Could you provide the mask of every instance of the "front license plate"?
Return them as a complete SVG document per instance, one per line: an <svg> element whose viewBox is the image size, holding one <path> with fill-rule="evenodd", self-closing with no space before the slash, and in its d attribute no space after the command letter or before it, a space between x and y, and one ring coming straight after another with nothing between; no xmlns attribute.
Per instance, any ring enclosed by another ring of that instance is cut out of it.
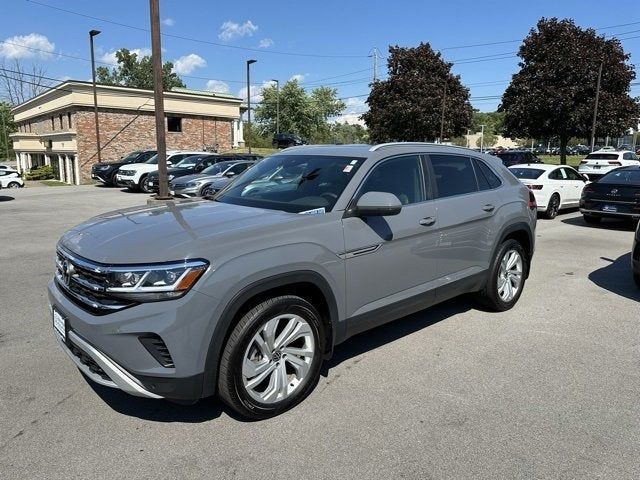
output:
<svg viewBox="0 0 640 480"><path fill-rule="evenodd" d="M608 205L604 205L602 209L605 212L617 212L617 207L615 206Z"/></svg>
<svg viewBox="0 0 640 480"><path fill-rule="evenodd" d="M594 164L593 169L597 169L596 170L601 168L601 166L599 165L595 165Z"/></svg>
<svg viewBox="0 0 640 480"><path fill-rule="evenodd" d="M54 307L53 312L53 325L55 330L61 337L63 341L66 340L66 320Z"/></svg>

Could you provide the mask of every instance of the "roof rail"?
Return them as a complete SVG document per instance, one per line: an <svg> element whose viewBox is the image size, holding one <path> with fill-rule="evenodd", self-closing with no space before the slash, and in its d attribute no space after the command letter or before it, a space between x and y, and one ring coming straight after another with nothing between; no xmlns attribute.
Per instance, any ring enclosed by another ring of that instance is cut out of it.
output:
<svg viewBox="0 0 640 480"><path fill-rule="evenodd" d="M391 142L389 143L384 143L372 146L369 150L373 152L384 148L396 146L424 146L443 145L438 143L426 142Z"/></svg>

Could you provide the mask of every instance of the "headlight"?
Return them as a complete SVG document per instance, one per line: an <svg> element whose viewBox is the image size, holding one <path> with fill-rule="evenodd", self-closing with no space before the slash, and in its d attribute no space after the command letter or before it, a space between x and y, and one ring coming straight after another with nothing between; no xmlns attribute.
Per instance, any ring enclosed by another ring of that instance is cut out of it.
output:
<svg viewBox="0 0 640 480"><path fill-rule="evenodd" d="M192 181L187 183L186 182L186 187L196 187L202 184L202 182L196 181Z"/></svg>
<svg viewBox="0 0 640 480"><path fill-rule="evenodd" d="M173 175L168 175L168 177L167 177L169 181L175 178L175 176Z"/></svg>
<svg viewBox="0 0 640 480"><path fill-rule="evenodd" d="M111 168L110 167L109 165L102 165L98 167L98 170L105 171Z"/></svg>
<svg viewBox="0 0 640 480"><path fill-rule="evenodd" d="M138 301L150 301L177 298L187 293L206 270L209 263L203 260L191 260L182 262L175 262L159 265L123 267L109 267L105 269L106 279L106 291L117 297Z"/></svg>

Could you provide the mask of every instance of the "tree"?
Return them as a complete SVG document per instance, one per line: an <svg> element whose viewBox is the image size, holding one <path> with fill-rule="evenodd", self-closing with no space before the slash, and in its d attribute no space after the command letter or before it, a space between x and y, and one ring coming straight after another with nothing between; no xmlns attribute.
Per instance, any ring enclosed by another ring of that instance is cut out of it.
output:
<svg viewBox="0 0 640 480"><path fill-rule="evenodd" d="M16 131L16 127L11 114L11 105L6 102L0 102L0 158L6 158L8 160L12 158L12 143L9 137L10 134Z"/></svg>
<svg viewBox="0 0 640 480"><path fill-rule="evenodd" d="M459 77L451 73L452 64L444 61L439 53L434 52L430 45L422 43L416 48L389 47L388 71L389 79L373 83L368 99L369 111L362 116L370 132L371 140L375 142L397 141L417 141L432 140L440 136L441 116L446 84L446 96L444 122L444 138L462 135L471 122L472 109L469 100L469 90L462 85Z"/></svg>
<svg viewBox="0 0 640 480"><path fill-rule="evenodd" d="M497 141L497 136L493 132L485 130L483 135L479 137L476 141L476 147L488 148L494 146Z"/></svg>
<svg viewBox="0 0 640 480"><path fill-rule="evenodd" d="M136 88L153 89L153 69L151 56L144 56L139 59L136 53L133 53L126 49L120 49L115 53L118 65L110 70L108 67L101 66L96 69L96 82L110 85L119 85ZM170 62L165 62L162 67L163 90L168 91L177 87L186 87L182 80L177 74L173 72L173 64Z"/></svg>
<svg viewBox="0 0 640 480"><path fill-rule="evenodd" d="M330 130L331 137L330 142L336 144L365 144L369 142L369 133L362 125L337 122L331 125Z"/></svg>
<svg viewBox="0 0 640 480"><path fill-rule="evenodd" d="M14 106L22 103L44 92L52 85L52 81L47 78L45 68L40 65L34 64L28 69L17 59L11 64L0 63L0 98L4 99Z"/></svg>
<svg viewBox="0 0 640 480"><path fill-rule="evenodd" d="M503 129L504 119L504 112L481 112L477 110L474 110L471 125L471 129L474 133L482 131L481 125L484 125L485 135L488 131L497 135L501 133Z"/></svg>
<svg viewBox="0 0 640 480"><path fill-rule="evenodd" d="M595 135L617 135L633 125L633 118L640 116L640 105L628 95L630 83L635 77L633 66L627 63L630 56L625 53L619 40L597 35L593 29L581 29L571 20L546 19L542 18L523 41L518 53L520 59L520 71L514 75L503 96L499 111L504 112L504 132L506 136L535 138L557 137L560 143L561 163L566 164L566 145L571 137L590 138L593 117L598 71L602 64L602 76Z"/></svg>
<svg viewBox="0 0 640 480"><path fill-rule="evenodd" d="M337 90L326 87L320 87L315 89L309 94L301 87L296 79L291 79L280 89L279 112L279 128L280 132L296 133L312 142L319 143L326 142L330 136L329 118L340 114L345 109L345 104L337 98ZM262 90L263 100L256 106L255 117L263 132L275 133L276 129L277 108L277 90L275 85L269 85Z"/></svg>

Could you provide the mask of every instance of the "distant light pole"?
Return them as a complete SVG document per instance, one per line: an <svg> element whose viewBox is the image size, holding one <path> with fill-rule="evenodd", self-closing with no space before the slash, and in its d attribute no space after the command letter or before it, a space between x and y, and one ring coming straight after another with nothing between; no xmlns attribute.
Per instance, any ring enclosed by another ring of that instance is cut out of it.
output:
<svg viewBox="0 0 640 480"><path fill-rule="evenodd" d="M277 97L276 102L276 134L279 133L279 97L280 93L279 84L279 80L275 79L271 80L276 83L276 93Z"/></svg>
<svg viewBox="0 0 640 480"><path fill-rule="evenodd" d="M481 127L481 142L480 149L481 153L483 153L484 143L484 129L485 125L480 125Z"/></svg>
<svg viewBox="0 0 640 480"><path fill-rule="evenodd" d="M467 144L467 148L470 148L470 129L467 129L467 139L466 137Z"/></svg>
<svg viewBox="0 0 640 480"><path fill-rule="evenodd" d="M604 60L603 57L600 61L598 72L596 88L596 92L594 106L593 118L591 136L591 152L593 152L595 147L596 124L597 118L598 107L600 91L601 80Z"/></svg>
<svg viewBox="0 0 640 480"><path fill-rule="evenodd" d="M99 164L101 161L101 147L99 127L98 111L97 102L96 78L94 48L94 37L101 33L100 31L96 30L92 30L89 32L90 40L91 60L92 70L92 77L93 91L94 105L95 127L96 133L97 155Z"/></svg>
<svg viewBox="0 0 640 480"><path fill-rule="evenodd" d="M252 134L251 127L251 103L250 80L250 65L258 61L254 59L246 60L247 91L247 105L248 109L247 111L248 115L248 119L247 126L248 132L247 139L248 153L251 154L251 138Z"/></svg>

